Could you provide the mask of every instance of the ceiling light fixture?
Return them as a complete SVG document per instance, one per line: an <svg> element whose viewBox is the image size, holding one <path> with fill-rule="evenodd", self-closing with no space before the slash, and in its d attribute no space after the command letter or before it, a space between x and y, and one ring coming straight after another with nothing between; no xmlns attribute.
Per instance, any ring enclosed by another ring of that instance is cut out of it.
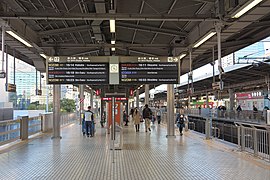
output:
<svg viewBox="0 0 270 180"><path fill-rule="evenodd" d="M193 48L197 48L198 47L209 39L217 33L213 31L208 32L206 35L205 35L199 40L194 44L196 45L193 45Z"/></svg>
<svg viewBox="0 0 270 180"><path fill-rule="evenodd" d="M231 15L232 18L238 18L240 17L248 11L254 7L262 1L263 0L251 0L246 3L244 5Z"/></svg>
<svg viewBox="0 0 270 180"><path fill-rule="evenodd" d="M113 44L115 44L115 40L111 40L111 44L115 45Z"/></svg>
<svg viewBox="0 0 270 180"><path fill-rule="evenodd" d="M187 54L185 52L183 55L182 53L179 57L179 59L180 59L184 58Z"/></svg>
<svg viewBox="0 0 270 180"><path fill-rule="evenodd" d="M12 31L6 31L6 33L7 33L22 43L28 47L34 47L32 45L22 38L16 34Z"/></svg>
<svg viewBox="0 0 270 180"><path fill-rule="evenodd" d="M110 31L111 33L115 33L115 20L110 20Z"/></svg>
<svg viewBox="0 0 270 180"><path fill-rule="evenodd" d="M115 51L116 50L114 46L113 48L112 46L111 51Z"/></svg>
<svg viewBox="0 0 270 180"><path fill-rule="evenodd" d="M40 53L40 57L41 56L46 59L46 55L44 53Z"/></svg>

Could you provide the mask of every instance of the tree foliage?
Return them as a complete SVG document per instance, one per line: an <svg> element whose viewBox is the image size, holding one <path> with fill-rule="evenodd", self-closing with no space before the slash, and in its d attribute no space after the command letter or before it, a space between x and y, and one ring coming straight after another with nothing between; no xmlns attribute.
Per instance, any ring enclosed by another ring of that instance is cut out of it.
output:
<svg viewBox="0 0 270 180"><path fill-rule="evenodd" d="M65 98L61 100L60 104L61 108L61 112L75 112L76 106L75 101L72 99L67 99Z"/></svg>

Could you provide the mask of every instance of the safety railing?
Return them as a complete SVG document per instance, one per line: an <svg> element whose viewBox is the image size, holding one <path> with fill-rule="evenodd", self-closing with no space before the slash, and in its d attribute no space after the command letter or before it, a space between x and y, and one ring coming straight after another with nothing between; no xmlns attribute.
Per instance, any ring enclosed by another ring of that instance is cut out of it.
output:
<svg viewBox="0 0 270 180"><path fill-rule="evenodd" d="M1 145L18 140L19 138L20 140L20 120L18 119L16 120L14 120L0 121L0 145Z"/></svg>
<svg viewBox="0 0 270 180"><path fill-rule="evenodd" d="M29 138L29 136L39 133L44 132L49 132L52 130L53 126L52 127L53 121L53 114L51 113L46 113L48 114L43 114L39 116L29 118L28 116L23 116L18 119L14 120L0 121L0 146L18 140L25 140ZM74 121L78 120L76 113L68 113L66 114L61 114L60 117L60 123L61 127L62 127L69 124L74 122Z"/></svg>
<svg viewBox="0 0 270 180"><path fill-rule="evenodd" d="M61 114L60 119L60 123L61 127L62 127L71 123L74 122L75 119L77 119L77 114L75 113L68 113L64 114Z"/></svg>
<svg viewBox="0 0 270 180"><path fill-rule="evenodd" d="M41 116L36 116L38 117L34 117L28 118L28 135L32 135L38 133L42 131L42 125Z"/></svg>
<svg viewBox="0 0 270 180"><path fill-rule="evenodd" d="M212 127L212 136L216 138L220 138L220 129L216 127Z"/></svg>
<svg viewBox="0 0 270 180"><path fill-rule="evenodd" d="M211 128L212 132L211 135L216 138L220 139L237 144L237 129L234 124L233 122L229 122L223 121L212 120L211 124ZM201 117L197 117L189 116L188 118L188 122L190 125L189 129L205 134L206 130L206 126L205 128L206 122L206 118ZM194 130L193 127L192 122L194 125Z"/></svg>
<svg viewBox="0 0 270 180"><path fill-rule="evenodd" d="M195 130L195 123L193 122L188 122L188 129L193 130Z"/></svg>
<svg viewBox="0 0 270 180"><path fill-rule="evenodd" d="M235 123L238 131L238 146L241 151L245 151L246 152L251 153L255 156L257 156L270 161L270 127L268 126L250 124L238 122Z"/></svg>

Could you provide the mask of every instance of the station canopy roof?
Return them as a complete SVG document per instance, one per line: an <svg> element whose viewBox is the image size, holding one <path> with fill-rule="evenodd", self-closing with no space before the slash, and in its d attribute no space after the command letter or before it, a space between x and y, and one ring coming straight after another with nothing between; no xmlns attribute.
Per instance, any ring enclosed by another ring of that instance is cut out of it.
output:
<svg viewBox="0 0 270 180"><path fill-rule="evenodd" d="M249 3L253 0L226 0L222 1L216 0L79 0L2 0L0 3L0 22L2 26L6 26L5 30L11 30L31 44L32 47L25 46L9 35L6 36L6 43L11 55L14 48L16 56L26 62L33 65L42 72L45 72L45 59L40 54L64 56L97 56L101 55L142 56L178 56L192 52L192 68L195 69L212 61L212 53L214 47L215 57L217 57L217 35L214 35L209 39L198 47L194 48L194 45L211 32L215 32L216 29L221 28L221 47L222 57L260 40L270 35L270 0L259 0L257 5L238 18L233 17ZM186 74L189 70L189 54L181 60L181 74ZM115 33L110 32L110 20L115 20ZM233 75L231 79L235 79L239 74ZM115 47L115 51L112 51L111 47ZM115 40L115 44L110 43Z"/></svg>

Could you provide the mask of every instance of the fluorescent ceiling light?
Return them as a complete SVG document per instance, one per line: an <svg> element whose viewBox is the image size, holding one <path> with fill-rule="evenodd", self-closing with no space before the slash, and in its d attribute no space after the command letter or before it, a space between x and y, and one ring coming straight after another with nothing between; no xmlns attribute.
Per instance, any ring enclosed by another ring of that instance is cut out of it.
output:
<svg viewBox="0 0 270 180"><path fill-rule="evenodd" d="M115 20L110 20L110 31L111 33L115 33Z"/></svg>
<svg viewBox="0 0 270 180"><path fill-rule="evenodd" d="M193 48L197 48L198 47L209 39L217 33L215 32L211 31L209 32L198 41L197 41L193 47Z"/></svg>
<svg viewBox="0 0 270 180"><path fill-rule="evenodd" d="M187 54L182 54L179 56L179 60L180 59L184 58Z"/></svg>
<svg viewBox="0 0 270 180"><path fill-rule="evenodd" d="M28 47L34 47L32 45L23 39L12 31L6 31L7 33L22 43Z"/></svg>
<svg viewBox="0 0 270 180"><path fill-rule="evenodd" d="M111 40L111 44L115 44L115 40Z"/></svg>
<svg viewBox="0 0 270 180"><path fill-rule="evenodd" d="M44 53L40 53L40 56L44 57L46 60L46 55Z"/></svg>
<svg viewBox="0 0 270 180"><path fill-rule="evenodd" d="M238 18L240 17L248 11L254 7L262 1L263 0L251 0L249 1L240 8L235 12L233 13L231 17L234 18Z"/></svg>
<svg viewBox="0 0 270 180"><path fill-rule="evenodd" d="M115 47L112 47L111 50L114 51L115 51Z"/></svg>

